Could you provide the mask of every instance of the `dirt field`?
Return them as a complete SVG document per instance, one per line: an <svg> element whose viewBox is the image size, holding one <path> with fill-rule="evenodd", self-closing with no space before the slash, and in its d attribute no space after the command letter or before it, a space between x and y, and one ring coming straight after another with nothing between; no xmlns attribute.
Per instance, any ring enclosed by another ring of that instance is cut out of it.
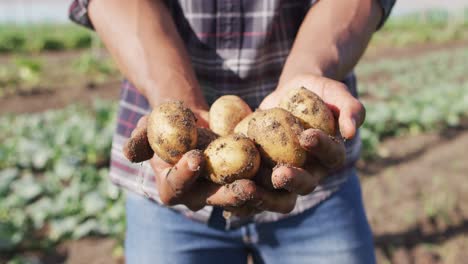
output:
<svg viewBox="0 0 468 264"><path fill-rule="evenodd" d="M464 263L468 257L468 206L464 201L468 199L468 183L466 179L468 168L466 149L468 145L468 125L463 125L459 128L436 133L390 139L383 143L389 157L365 164L359 163L364 198L368 216L374 232L379 263ZM53 108L59 108L71 103L89 103L94 97L117 100L119 92L119 80L112 80L98 85L77 81L75 85L67 83L67 88L43 90L39 92L11 95L0 99L0 113L11 112L17 113L35 112ZM105 238L89 238L62 244L53 252L37 255L47 263L61 262L65 260L69 263L119 263L123 260L113 258L115 241ZM417 56L441 49L450 49L467 43L453 43L442 45L430 45L401 50L372 50L364 58L368 61L377 60L386 56ZM49 55L51 60L69 59L70 54L65 55Z"/></svg>

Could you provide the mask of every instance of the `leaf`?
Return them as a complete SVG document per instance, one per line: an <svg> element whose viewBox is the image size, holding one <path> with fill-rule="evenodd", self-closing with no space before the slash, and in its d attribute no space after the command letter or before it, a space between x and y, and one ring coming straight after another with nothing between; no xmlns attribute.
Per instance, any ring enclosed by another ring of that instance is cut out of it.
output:
<svg viewBox="0 0 468 264"><path fill-rule="evenodd" d="M8 190L11 183L19 174L19 170L16 168L7 168L0 171L0 193L3 193L7 191Z"/></svg>
<svg viewBox="0 0 468 264"><path fill-rule="evenodd" d="M93 232L95 232L99 230L99 226L98 222L94 219L90 219L82 223L75 228L72 235L75 239L81 238L91 234Z"/></svg>
<svg viewBox="0 0 468 264"><path fill-rule="evenodd" d="M43 227L45 221L50 214L51 212L51 208L54 206L51 199L48 197L44 197L30 205L26 208L26 212L33 222L34 228L39 229Z"/></svg>
<svg viewBox="0 0 468 264"><path fill-rule="evenodd" d="M15 226L10 223L0 221L0 249L5 250L10 250L22 240L22 236L20 232L19 234L16 229Z"/></svg>
<svg viewBox="0 0 468 264"><path fill-rule="evenodd" d="M94 215L101 211L106 207L106 203L103 197L96 192L93 192L86 195L83 200L83 208L86 215Z"/></svg>
<svg viewBox="0 0 468 264"><path fill-rule="evenodd" d="M77 216L70 216L62 219L58 219L50 221L50 227L49 238L54 241L56 241L60 239L68 234L72 233L79 221Z"/></svg>
<svg viewBox="0 0 468 264"><path fill-rule="evenodd" d="M42 190L41 186L35 181L31 175L25 175L27 176L23 176L20 180L16 181L12 184L12 189L15 194L20 197L26 200L29 200L34 198L40 194L41 194Z"/></svg>
<svg viewBox="0 0 468 264"><path fill-rule="evenodd" d="M38 170L44 169L47 163L51 157L52 156L52 152L48 149L44 147L42 147L37 150L32 158L32 167Z"/></svg>
<svg viewBox="0 0 468 264"><path fill-rule="evenodd" d="M70 179L73 174L75 171L75 167L70 165L66 160L62 159L61 159L57 161L54 167L54 173L61 179L65 180Z"/></svg>

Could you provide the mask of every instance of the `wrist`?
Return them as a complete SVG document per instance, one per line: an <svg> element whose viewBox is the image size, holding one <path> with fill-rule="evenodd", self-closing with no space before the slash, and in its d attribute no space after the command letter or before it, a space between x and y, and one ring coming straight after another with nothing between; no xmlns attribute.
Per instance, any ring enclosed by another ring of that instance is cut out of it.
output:
<svg viewBox="0 0 468 264"><path fill-rule="evenodd" d="M313 51L297 48L292 51L288 57L280 77L280 83L283 84L287 83L298 76L312 75L315 76L324 77L340 81L340 74L339 53L336 46L331 45L325 55L319 51Z"/></svg>
<svg viewBox="0 0 468 264"><path fill-rule="evenodd" d="M195 112L203 111L208 109L208 106L204 98L198 83L195 79L180 73L172 72L173 73L158 74L157 78L148 78L142 85L142 91L152 108L164 102L176 100L183 101L185 106L191 109Z"/></svg>
<svg viewBox="0 0 468 264"><path fill-rule="evenodd" d="M307 82L307 81L311 76L322 77L327 77L327 74L319 67L308 67L307 69L303 69L289 72L287 71L283 72L281 76L277 87L275 91L275 95L279 97L283 96L288 90L300 87L302 85Z"/></svg>

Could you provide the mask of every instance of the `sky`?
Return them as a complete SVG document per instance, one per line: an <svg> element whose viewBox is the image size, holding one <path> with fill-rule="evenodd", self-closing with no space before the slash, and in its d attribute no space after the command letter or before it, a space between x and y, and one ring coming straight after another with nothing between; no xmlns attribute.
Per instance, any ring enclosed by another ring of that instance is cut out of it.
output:
<svg viewBox="0 0 468 264"><path fill-rule="evenodd" d="M14 22L18 23L33 22L42 22L46 21L53 22L64 22L68 21L67 14L68 5L71 3L71 0L0 0L0 22ZM393 11L393 15L397 15L417 11L434 8L439 8L457 11L465 7L468 7L468 0L398 0Z"/></svg>

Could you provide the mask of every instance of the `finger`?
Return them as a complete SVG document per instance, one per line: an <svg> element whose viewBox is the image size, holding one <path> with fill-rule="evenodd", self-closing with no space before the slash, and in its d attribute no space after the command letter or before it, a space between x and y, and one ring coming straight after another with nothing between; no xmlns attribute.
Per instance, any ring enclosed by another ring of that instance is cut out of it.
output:
<svg viewBox="0 0 468 264"><path fill-rule="evenodd" d="M222 186L200 178L193 187L179 198L174 200L174 204L182 204L188 207L190 210L195 211L202 209L205 205L209 205L223 207L232 207L230 208L238 207L244 204L248 201L254 199L256 191L255 183L249 180L241 179L227 185Z"/></svg>
<svg viewBox="0 0 468 264"><path fill-rule="evenodd" d="M209 117L209 112L204 110L193 110L193 111L197 118L197 126L199 127L208 128L209 126L209 121L208 123Z"/></svg>
<svg viewBox="0 0 468 264"><path fill-rule="evenodd" d="M149 161L150 164L157 177L156 176L156 180L158 180L158 175L166 171L167 169L172 167L173 165L166 162L161 159L156 155L153 155L153 156Z"/></svg>
<svg viewBox="0 0 468 264"><path fill-rule="evenodd" d="M145 127L145 128L147 127L148 119L148 115L145 115L141 117L138 121L136 127Z"/></svg>
<svg viewBox="0 0 468 264"><path fill-rule="evenodd" d="M144 161L150 159L154 154L154 152L150 146L147 135L147 116L143 116L138 122L136 128L132 131L131 136L125 143L123 148L123 152L126 158L131 162L136 163Z"/></svg>
<svg viewBox="0 0 468 264"><path fill-rule="evenodd" d="M344 138L350 139L354 137L358 128L361 126L365 118L365 109L361 102L352 95L345 84L327 78L324 82L322 99L338 114L338 122L341 134Z"/></svg>
<svg viewBox="0 0 468 264"><path fill-rule="evenodd" d="M317 129L308 129L301 133L299 139L301 146L305 149L312 155L316 158L325 166L330 169L337 169L343 166L345 162L346 152L345 147L343 141L335 137L330 136L326 134L322 131Z"/></svg>
<svg viewBox="0 0 468 264"><path fill-rule="evenodd" d="M264 98L260 105L259 105L258 109L264 110L269 109L276 107L279 100L278 99L274 93L272 93L270 94Z"/></svg>
<svg viewBox="0 0 468 264"><path fill-rule="evenodd" d="M310 172L304 169L300 168L282 166L278 167L273 171L272 176L272 182L276 189L284 189L290 192L295 193L301 195L306 195L312 192L316 187L321 179L326 176L326 170L319 165L313 171L311 168Z"/></svg>
<svg viewBox="0 0 468 264"><path fill-rule="evenodd" d="M183 155L183 157L172 167L167 167L160 172L161 168L155 168L157 180L158 188L161 200L164 204L173 205L179 202L179 199L183 193L187 192L197 179L204 164L204 157L202 152L198 150L192 150Z"/></svg>
<svg viewBox="0 0 468 264"><path fill-rule="evenodd" d="M304 75L298 76L291 81L288 85L291 87L299 87L303 86L313 91L321 97L324 101L338 116L338 121L341 133L345 138L349 139L355 136L357 128L364 122L365 116L365 108L349 91L346 85L340 82L327 78L308 74Z"/></svg>
<svg viewBox="0 0 468 264"><path fill-rule="evenodd" d="M248 201L255 200L257 187L253 181L244 179L240 179L235 181L234 182L220 187L212 192L207 192L203 189L199 191L202 197L206 197L206 204L215 206L226 207L238 207L244 204Z"/></svg>
<svg viewBox="0 0 468 264"><path fill-rule="evenodd" d="M257 198L252 200L247 203L248 205L253 206L257 209L263 211L269 211L281 213L285 214L290 212L294 209L296 202L297 198L297 194L286 191L269 191L264 189L260 187L257 187Z"/></svg>

